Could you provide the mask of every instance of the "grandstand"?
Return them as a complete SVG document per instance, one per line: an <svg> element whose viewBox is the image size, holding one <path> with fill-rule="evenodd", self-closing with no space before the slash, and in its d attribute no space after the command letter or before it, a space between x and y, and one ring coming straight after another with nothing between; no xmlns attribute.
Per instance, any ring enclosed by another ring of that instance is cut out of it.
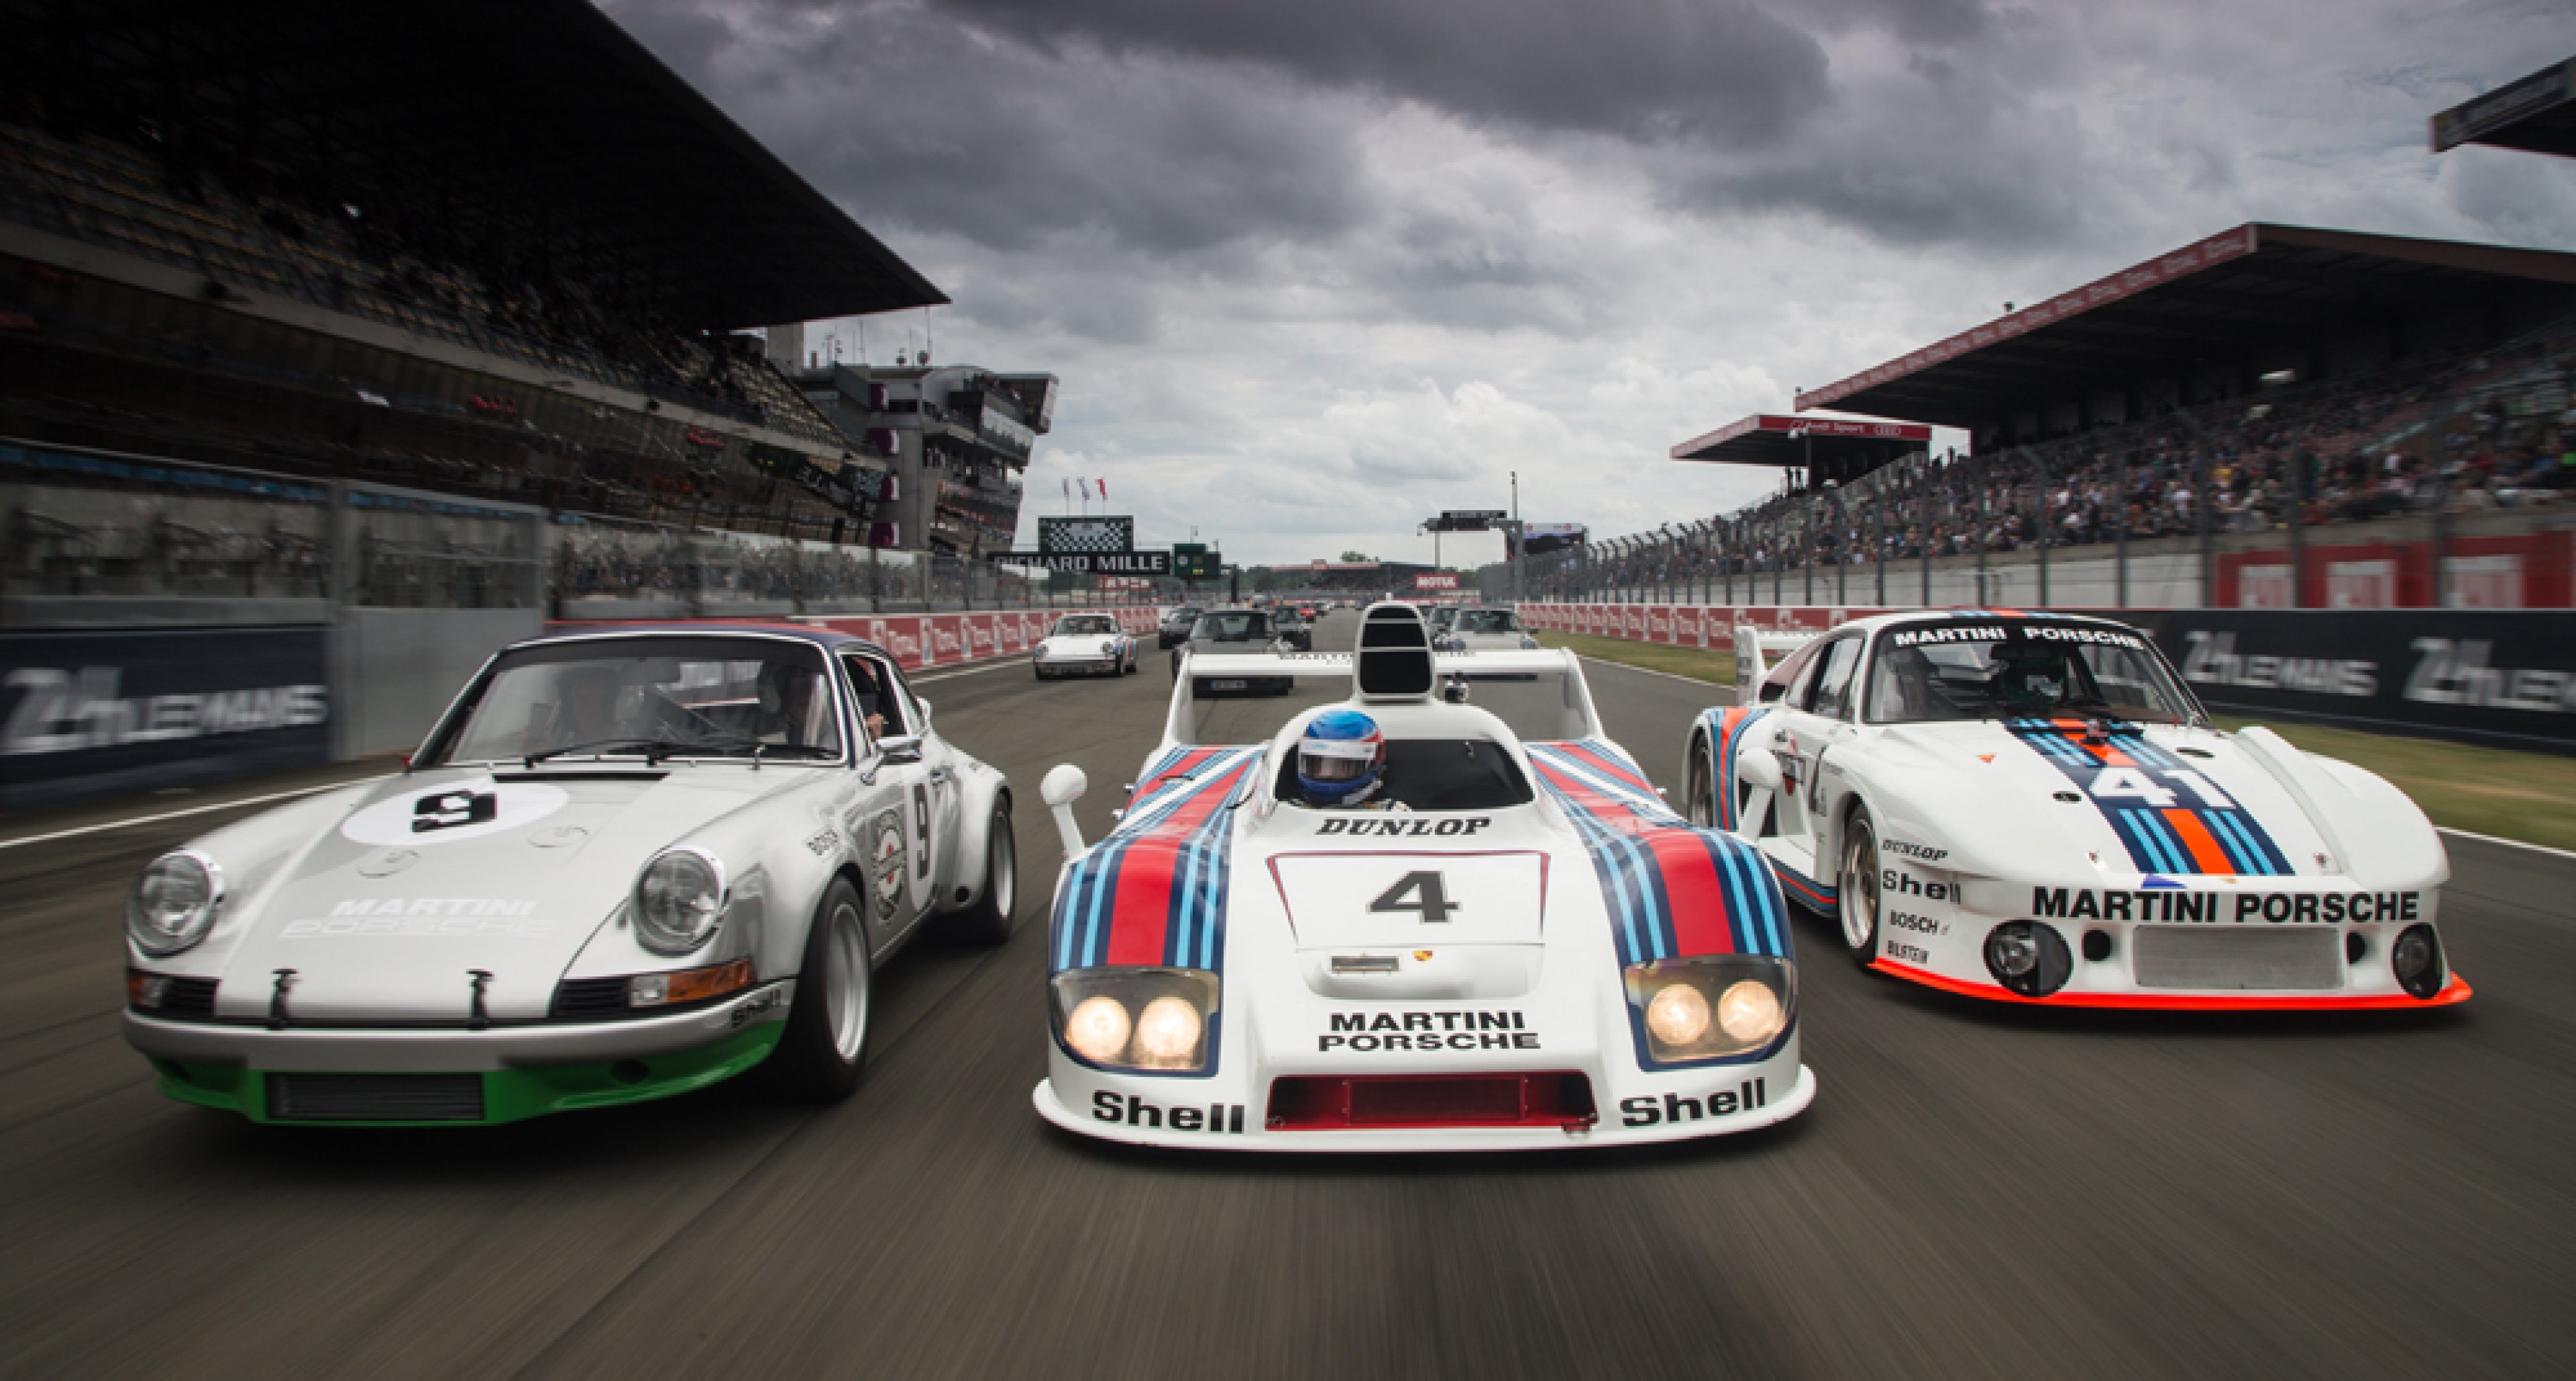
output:
<svg viewBox="0 0 2576 1381"><path fill-rule="evenodd" d="M269 473L372 480L625 520L825 540L867 541L894 457L839 428L784 376L744 327L942 303L945 297L590 6L575 0L462 0L438 6L353 6L286 0L227 7L67 6L0 0L0 436L250 467Z"/></svg>
<svg viewBox="0 0 2576 1381"><path fill-rule="evenodd" d="M2576 255L2258 224L2239 227L1797 397L1799 408L1829 407L1967 429L1973 455L1908 454L1823 493L1780 495L1739 511L1605 543L1532 569L1538 589L1637 598L1652 592L1757 590L1779 598L1932 598L1936 566L1961 570L1963 598L2069 602L2566 605L2576 497ZM1673 449L1677 458L1722 459L1726 449L1785 444L1785 438L1754 419ZM2065 549L2112 547L2089 573Z"/></svg>
<svg viewBox="0 0 2576 1381"><path fill-rule="evenodd" d="M2439 153L2470 143L2564 156L2576 156L2576 58L2570 58L2433 116L2430 122L2431 151Z"/></svg>

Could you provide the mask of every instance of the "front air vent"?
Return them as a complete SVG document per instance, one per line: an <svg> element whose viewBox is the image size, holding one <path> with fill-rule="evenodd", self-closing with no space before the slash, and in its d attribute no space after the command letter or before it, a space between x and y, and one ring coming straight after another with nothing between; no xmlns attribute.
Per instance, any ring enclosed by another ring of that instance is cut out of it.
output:
<svg viewBox="0 0 2576 1381"><path fill-rule="evenodd" d="M388 1075L374 1074L280 1073L265 1076L267 1113L271 1120L314 1122L476 1122L484 1118L483 1079L479 1073Z"/></svg>
<svg viewBox="0 0 2576 1381"><path fill-rule="evenodd" d="M550 1019L570 1021L601 1020L627 1016L633 1011L628 999L629 979L622 976L562 981L557 987L549 1013Z"/></svg>
<svg viewBox="0 0 2576 1381"><path fill-rule="evenodd" d="M1588 1077L1580 1072L1381 1076L1294 1076L1273 1080L1266 1125L1279 1131L1323 1131L1371 1128L1586 1127L1598 1120Z"/></svg>

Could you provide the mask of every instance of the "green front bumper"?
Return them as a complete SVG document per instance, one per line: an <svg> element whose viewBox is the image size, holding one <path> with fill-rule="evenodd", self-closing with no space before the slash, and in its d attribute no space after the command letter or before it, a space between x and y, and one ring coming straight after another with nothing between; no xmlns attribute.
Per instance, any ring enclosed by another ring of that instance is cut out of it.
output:
<svg viewBox="0 0 2576 1381"><path fill-rule="evenodd" d="M736 1032L703 1047L640 1059L601 1063L525 1067L482 1072L482 1117L428 1121L339 1116L326 1121L272 1117L267 1082L279 1072L152 1059L162 1093L177 1100L241 1114L260 1124L311 1126L441 1126L496 1125L559 1112L651 1101L708 1087L754 1067L770 1054L785 1031L785 1023L772 1021Z"/></svg>

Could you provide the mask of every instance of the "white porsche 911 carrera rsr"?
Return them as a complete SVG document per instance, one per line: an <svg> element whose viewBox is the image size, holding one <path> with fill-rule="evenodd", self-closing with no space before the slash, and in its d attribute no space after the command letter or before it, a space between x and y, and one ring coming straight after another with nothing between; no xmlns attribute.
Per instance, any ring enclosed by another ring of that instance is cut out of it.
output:
<svg viewBox="0 0 2576 1381"><path fill-rule="evenodd" d="M553 634L503 649L466 686L400 775L333 790L222 828L154 861L127 903L129 998L123 1029L174 1098L280 1123L485 1123L676 1095L760 1066L791 1097L835 1097L854 1087L865 1061L872 970L934 918L985 943L1008 938L1014 902L1009 788L1000 773L946 744L889 654L855 638L809 630L698 625Z"/></svg>
<svg viewBox="0 0 2576 1381"><path fill-rule="evenodd" d="M1979 998L2050 1005L2194 1010L2423 1008L2463 1002L2471 989L2448 968L2437 920L2448 855L2423 813L2391 784L2351 764L2302 752L2265 728L2220 732L2150 638L2110 620L2018 611L1952 610L1882 615L1845 624L1748 680L1747 703L1705 711L1687 733L1691 818L1754 840L1794 899L1834 920L1857 962L1900 978Z"/></svg>
<svg viewBox="0 0 2576 1381"><path fill-rule="evenodd" d="M1134 674L1138 666L1137 639L1123 630L1111 615L1071 614L1058 618L1030 655L1035 679L1044 680L1076 675L1109 675Z"/></svg>
<svg viewBox="0 0 2576 1381"><path fill-rule="evenodd" d="M1045 788L1069 847L1049 932L1049 1072L1032 1097L1049 1122L1092 1137L1169 1146L1315 1151L1521 1149L1630 1144L1729 1133L1772 1124L1806 1107L1817 1085L1799 1061L1796 975L1781 892L1750 846L1675 816L1625 752L1603 737L1577 660L1562 651L1434 654L1415 608L1387 603L1366 610L1356 652L1194 656L1176 685L1168 725L1112 835L1082 848L1065 805L1081 789L1076 769L1057 767ZM1310 721L1336 710L1363 712L1384 737L1383 789L1360 808L1316 807L1300 785L1297 748ZM1198 681L1290 679L1309 704L1282 717L1275 702L1195 695Z"/></svg>

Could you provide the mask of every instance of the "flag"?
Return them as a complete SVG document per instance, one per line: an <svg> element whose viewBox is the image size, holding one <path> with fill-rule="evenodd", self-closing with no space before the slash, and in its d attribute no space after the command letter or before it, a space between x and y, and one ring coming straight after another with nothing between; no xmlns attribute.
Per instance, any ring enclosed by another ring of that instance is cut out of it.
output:
<svg viewBox="0 0 2576 1381"><path fill-rule="evenodd" d="M1095 480L1098 490L1098 496L1105 501L1106 497L1106 483L1105 478Z"/></svg>
<svg viewBox="0 0 2576 1381"><path fill-rule="evenodd" d="M1066 476L1062 481L1064 497L1069 500L1072 496L1072 479Z"/></svg>
<svg viewBox="0 0 2576 1381"><path fill-rule="evenodd" d="M1077 481L1081 488L1083 498L1087 501L1093 497L1093 481L1088 478L1082 478Z"/></svg>

